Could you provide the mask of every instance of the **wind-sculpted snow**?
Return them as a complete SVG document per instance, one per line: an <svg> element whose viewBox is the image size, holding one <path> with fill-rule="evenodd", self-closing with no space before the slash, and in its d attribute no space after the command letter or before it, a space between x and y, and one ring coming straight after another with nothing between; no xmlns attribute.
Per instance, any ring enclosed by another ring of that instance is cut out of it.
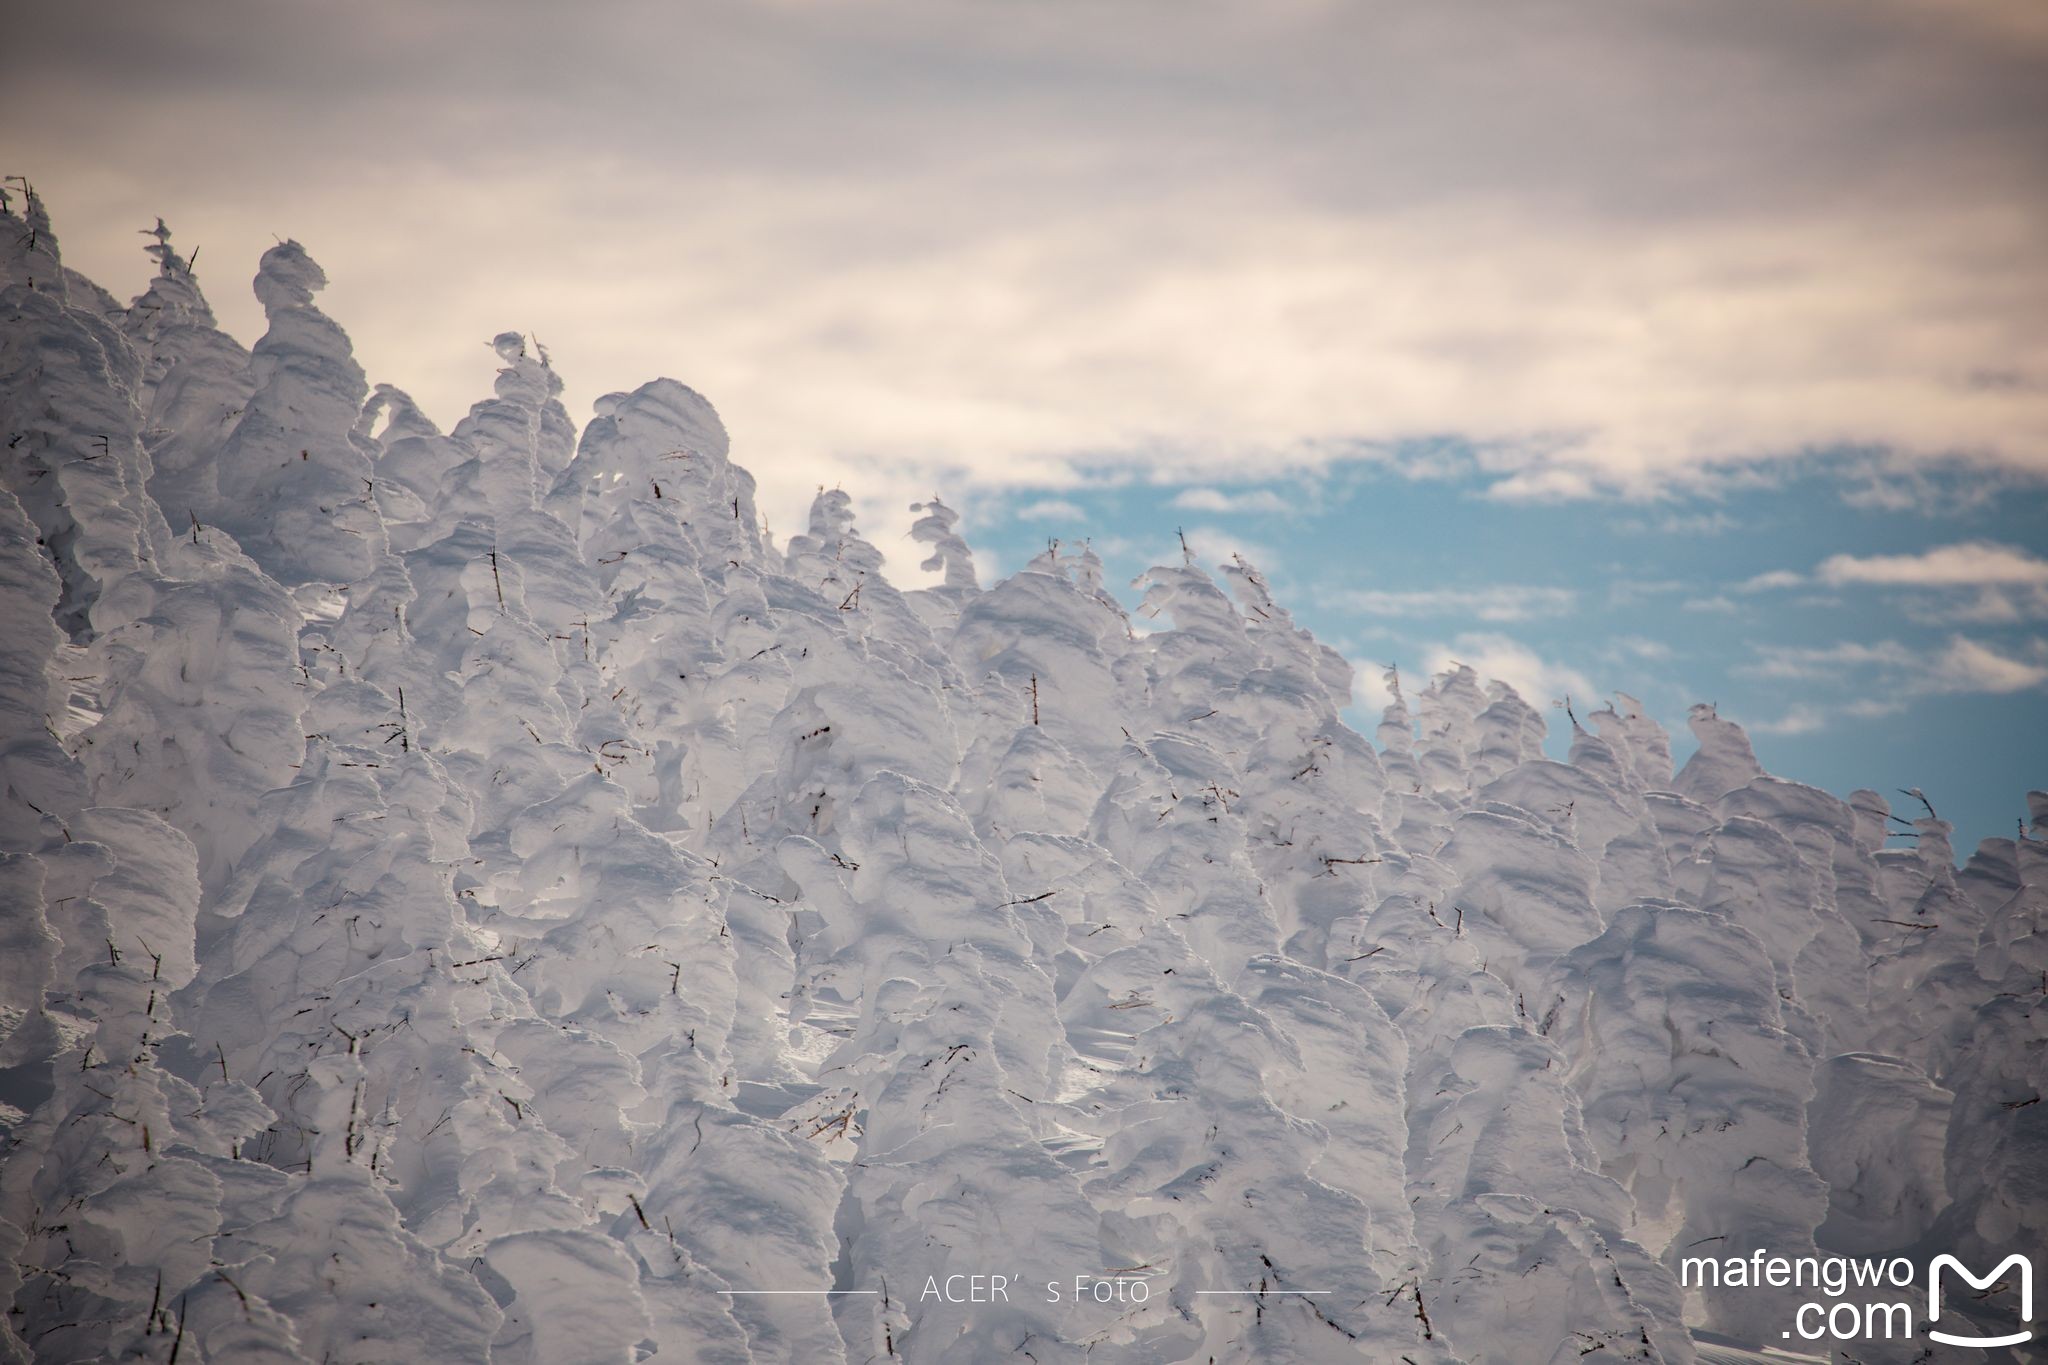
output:
<svg viewBox="0 0 2048 1365"><path fill-rule="evenodd" d="M41 203L0 220L0 726L0 1359L63 1361L1142 1361L1689 1362L1696 1330L1762 1346L1790 1319L1786 1292L1682 1285L1682 1255L2001 1253L2047 1236L2048 796L2016 840L1988 840L1960 872L1932 806L1838 797L1764 774L1736 724L1695 707L1696 753L1675 773L1669 736L1631 699L1567 708L1568 758L1546 756L1544 712L1467 668L1403 682L1370 739L1347 725L1351 666L1297 625L1253 565L1161 564L1118 598L1088 546L1060 545L984 587L955 510L935 495L911 508L933 587L892 584L845 491L821 489L804 530L777 545L711 402L667 378L607 396L579 434L539 344L501 333L495 387L446 433L393 385L370 385L315 297L326 277L295 242L266 252L255 280L268 331L249 351L227 337L162 223L145 233L158 275L126 309L64 267Z"/></svg>

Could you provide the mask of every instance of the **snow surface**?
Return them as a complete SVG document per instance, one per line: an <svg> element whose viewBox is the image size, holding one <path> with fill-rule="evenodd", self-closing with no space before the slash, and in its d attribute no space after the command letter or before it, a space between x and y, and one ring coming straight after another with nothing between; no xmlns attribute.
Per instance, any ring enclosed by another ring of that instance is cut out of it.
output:
<svg viewBox="0 0 2048 1365"><path fill-rule="evenodd" d="M940 587L892 586L842 491L820 491L805 532L776 547L711 404L671 379L607 396L579 435L544 350L503 333L496 391L443 433L397 388L369 385L316 296L326 277L296 242L266 252L255 283L270 329L250 352L223 334L163 225L147 233L159 275L129 308L67 270L33 196L0 218L0 784L0 1359L61 1361L1262 1361L1763 1360L1798 1291L1680 1289L1678 1255L1996 1253L2048 1243L2048 796L2017 840L1988 840L1959 873L1935 812L1861 791L1846 800L1764 774L1738 726L1696 708L1697 754L1674 775L1668 737L1625 695L1573 726L1568 763L1543 755L1544 718L1510 689L1460 668L1394 697L1372 742L1344 724L1351 668L1294 623L1252 565L1155 567L1128 612L1087 546L1059 546L989 587L939 498L911 509ZM1008 1274L1007 1302L934 1302L927 1280ZM1144 1302L1072 1302L1076 1275L1143 1278Z"/></svg>

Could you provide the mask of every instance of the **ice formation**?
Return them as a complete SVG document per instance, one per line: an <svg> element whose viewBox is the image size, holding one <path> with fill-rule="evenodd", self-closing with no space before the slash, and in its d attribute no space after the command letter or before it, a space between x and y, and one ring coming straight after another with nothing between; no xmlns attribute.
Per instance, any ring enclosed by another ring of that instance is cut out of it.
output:
<svg viewBox="0 0 2048 1365"><path fill-rule="evenodd" d="M1132 618L1087 547L1058 546L987 587L942 500L913 507L937 587L893 586L841 491L820 492L805 531L776 547L711 404L671 379L607 396L579 435L545 351L507 332L495 392L443 433L398 388L368 386L298 244L267 251L255 283L269 329L251 351L224 335L163 224L149 234L158 276L128 308L67 268L33 195L0 217L0 712L0 1360L521 1362L1138 1361L1689 1362L1697 1333L1752 1347L1778 1337L1786 1295L1681 1287L1680 1254L1990 1252L2048 1245L2048 796L2016 840L1988 840L1959 872L1933 810L1831 795L1763 773L1739 727L1700 707L1697 754L1675 775L1667 735L1626 696L1572 726L1569 762L1544 756L1544 718L1509 688L1458 669L1394 697L1372 742L1345 724L1351 667L1293 622L1251 564L1151 570ZM1007 1295L930 1294L998 1274Z"/></svg>

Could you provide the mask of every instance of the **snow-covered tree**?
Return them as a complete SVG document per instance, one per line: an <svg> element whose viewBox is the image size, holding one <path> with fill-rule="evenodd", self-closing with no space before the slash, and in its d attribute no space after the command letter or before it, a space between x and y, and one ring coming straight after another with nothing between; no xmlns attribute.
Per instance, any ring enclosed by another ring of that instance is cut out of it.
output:
<svg viewBox="0 0 2048 1365"><path fill-rule="evenodd" d="M539 343L501 332L492 391L444 433L398 387L368 384L341 328L312 303L326 277L296 243L266 252L255 280L268 331L250 352L226 335L162 222L144 233L157 274L127 308L64 265L34 194L0 204L0 932L0 1361L1085 1361L1691 1361L1696 1330L1768 1345L1790 1318L1789 1290L1682 1287L1684 1254L1992 1255L2048 1236L2046 795L2030 796L2032 825L1954 865L1951 827L1920 797L1836 796L1765 774L1740 726L1702 705L1685 769L1640 702L1559 698L1569 752L1547 757L1543 704L1462 665L1402 684L1370 737L1351 726L1352 666L1300 626L1251 563L1158 565L1120 603L1091 547L1060 543L984 587L954 509L936 495L911 507L931 586L904 587L859 525L854 490L820 489L804 528L778 549L710 401L667 378L606 395L579 434ZM2017 1315L2009 1286L1973 1303L1987 1322ZM1012 1277L1005 1296L948 1292L990 1273Z"/></svg>

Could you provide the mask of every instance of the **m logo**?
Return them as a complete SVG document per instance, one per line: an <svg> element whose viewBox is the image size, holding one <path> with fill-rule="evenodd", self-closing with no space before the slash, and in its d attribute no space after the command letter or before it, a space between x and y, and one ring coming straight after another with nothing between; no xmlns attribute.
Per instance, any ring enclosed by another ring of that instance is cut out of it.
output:
<svg viewBox="0 0 2048 1365"><path fill-rule="evenodd" d="M2033 1288L2031 1262L2023 1255L2015 1252L1980 1279L1952 1255L1943 1254L1934 1258L1929 1267L1929 1317L1938 1322L1942 1313L1941 1271L1946 1267L1975 1289L1988 1291L1998 1284L2008 1269L2018 1266L2020 1293L2020 1318L2023 1323L2033 1322ZM1959 1346L1992 1347L2015 1345L2030 1341L2034 1335L2031 1329L1993 1338L1958 1336L1930 1329L1928 1335L1932 1340Z"/></svg>

